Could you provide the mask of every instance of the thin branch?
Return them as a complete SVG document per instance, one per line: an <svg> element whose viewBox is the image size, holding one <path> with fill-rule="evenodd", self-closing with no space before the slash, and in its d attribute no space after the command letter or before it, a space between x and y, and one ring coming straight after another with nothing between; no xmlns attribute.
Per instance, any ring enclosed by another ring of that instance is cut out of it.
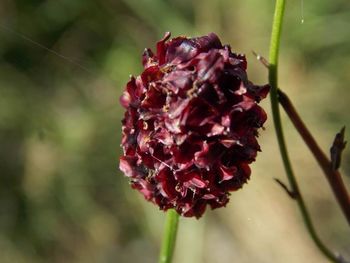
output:
<svg viewBox="0 0 350 263"><path fill-rule="evenodd" d="M345 127L342 128L340 132L336 134L334 141L330 150L331 154L331 162L325 155L299 116L287 95L278 88L278 98L280 103L285 110L307 145L322 168L329 182L339 204L349 224L350 224L350 198L348 194L339 172L337 171L341 162L341 155L347 143L344 139ZM260 62L266 67L268 67L269 63L264 57L253 51L253 53Z"/></svg>
<svg viewBox="0 0 350 263"><path fill-rule="evenodd" d="M289 117L293 123L295 127L314 156L326 176L336 198L349 224L350 224L350 198L341 176L338 170L333 169L332 164L325 154L321 149L303 122L292 104L290 100L285 93L278 89L278 98L280 103Z"/></svg>
<svg viewBox="0 0 350 263"><path fill-rule="evenodd" d="M296 193L291 190L289 190L285 183L284 183L280 180L278 178L274 178L274 179L282 188L283 189L284 189L289 196L289 197L293 199L297 199L298 198L297 193Z"/></svg>
<svg viewBox="0 0 350 263"><path fill-rule="evenodd" d="M261 62L266 68L269 68L269 64L268 60L259 54L257 53L253 50L252 52L254 56L255 56L257 60Z"/></svg>
<svg viewBox="0 0 350 263"><path fill-rule="evenodd" d="M278 61L282 24L285 7L285 0L276 0L275 11L273 22L270 46L269 67L269 83L271 87L271 91L270 94L274 125L282 159L287 176L292 190L297 196L296 200L302 215L304 222L311 237L319 249L327 258L333 262L339 262L338 257L322 243L316 232L301 194L295 177L292 168L289 158L284 138L278 102Z"/></svg>

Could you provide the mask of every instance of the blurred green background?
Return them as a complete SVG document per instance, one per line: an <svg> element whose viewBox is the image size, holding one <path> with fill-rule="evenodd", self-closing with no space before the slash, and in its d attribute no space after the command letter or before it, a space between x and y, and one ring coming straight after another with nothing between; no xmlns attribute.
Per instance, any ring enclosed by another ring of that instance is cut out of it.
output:
<svg viewBox="0 0 350 263"><path fill-rule="evenodd" d="M0 263L59 262L146 262L156 262L161 239L164 214L129 187L128 181L118 170L119 145L123 112L117 101L130 74L139 75L141 68L141 53L145 47L154 47L156 41L162 37L165 31L171 31L173 35L199 36L214 31L237 52L246 54L249 62L248 73L253 82L263 84L267 82L267 70L251 55L253 50L267 57L274 1L258 0L216 0L1 0L0 5ZM263 151L253 166L253 173L248 185L233 194L227 208L207 212L201 220L181 218L175 263L278 262L327 262L318 252L306 232L296 205L274 181L275 177L286 181L277 146L272 122L270 117L260 138ZM282 43L280 69L280 85L289 95L322 147L327 153L335 134L344 124L350 126L349 86L350 80L350 0L308 0L303 4L299 1L288 1ZM283 113L286 136L296 174L317 228L323 240L334 250L350 258L350 231L322 173L288 120ZM342 173L350 175L350 151L346 150L343 160ZM270 114L270 103L267 99L262 104ZM346 185L350 188L349 176L345 176ZM54 51L50 52L33 41Z"/></svg>

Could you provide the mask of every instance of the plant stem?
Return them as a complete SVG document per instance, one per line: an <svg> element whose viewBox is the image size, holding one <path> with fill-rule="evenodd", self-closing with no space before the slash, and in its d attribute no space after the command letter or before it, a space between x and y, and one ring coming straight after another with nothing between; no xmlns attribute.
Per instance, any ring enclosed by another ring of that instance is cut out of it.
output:
<svg viewBox="0 0 350 263"><path fill-rule="evenodd" d="M294 125L297 130L312 153L326 176L336 198L349 224L350 224L350 198L341 176L338 170L333 169L330 161L322 150L317 143L310 132L307 128L302 120L288 97L285 93L278 89L278 95L279 101L282 106Z"/></svg>
<svg viewBox="0 0 350 263"><path fill-rule="evenodd" d="M166 215L166 219L162 244L159 260L159 263L171 263L175 245L178 225L179 216L177 212L173 209L169 209Z"/></svg>
<svg viewBox="0 0 350 263"><path fill-rule="evenodd" d="M318 236L313 225L300 191L291 166L284 138L278 102L278 62L280 41L282 25L285 7L285 0L276 0L275 10L273 22L270 46L269 64L269 83L271 87L271 91L270 94L273 118L277 138L282 159L289 182L302 215L303 220L312 239L320 250L327 258L333 262L338 262L337 258L322 242Z"/></svg>

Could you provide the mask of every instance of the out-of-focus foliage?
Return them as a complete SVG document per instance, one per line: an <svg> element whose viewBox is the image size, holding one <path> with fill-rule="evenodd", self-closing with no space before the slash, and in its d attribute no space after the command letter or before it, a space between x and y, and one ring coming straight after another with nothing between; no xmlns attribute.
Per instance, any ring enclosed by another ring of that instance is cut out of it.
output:
<svg viewBox="0 0 350 263"><path fill-rule="evenodd" d="M235 50L248 54L248 72L253 82L266 83L266 69L250 55L252 49L267 57L274 1L252 0L241 1L213 0L100 0L1 0L0 5L0 263L15 262L156 262L162 229L163 214L129 188L127 180L118 171L121 110L117 99L130 74L139 74L141 67L140 59L143 48L150 47L168 30L175 34L202 35L214 31ZM307 235L295 205L273 181L274 176L286 182L278 153L271 119L261 137L263 152L259 155L249 184L234 194L227 208L207 213L202 220L182 219L175 258L176 262L325 262ZM327 152L335 134L344 123L350 126L349 104L350 62L350 2L346 0L323 1L309 0L304 3L304 24L301 23L301 1L288 1L283 35L280 80L281 87L288 93L323 148ZM296 173L316 225L328 246L350 258L350 234L346 223L320 170L286 117L285 129ZM343 174L350 174L350 153L346 148L342 168ZM41 44L62 55L53 54L32 41ZM264 103L265 108L269 111L269 103ZM349 176L345 180L349 189Z"/></svg>

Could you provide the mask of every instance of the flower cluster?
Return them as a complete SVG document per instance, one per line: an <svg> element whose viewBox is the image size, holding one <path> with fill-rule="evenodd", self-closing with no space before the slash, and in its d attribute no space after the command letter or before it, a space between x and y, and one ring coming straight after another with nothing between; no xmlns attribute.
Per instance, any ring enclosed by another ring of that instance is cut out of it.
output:
<svg viewBox="0 0 350 263"><path fill-rule="evenodd" d="M143 55L144 70L141 75L130 79L119 101L126 110L123 122L122 148L124 153L120 160L120 169L131 181L131 186L141 192L147 200L154 202L163 210L174 208L180 215L200 218L208 205L213 209L227 205L229 192L239 189L250 178L249 164L254 161L260 148L257 140L258 130L266 120L266 113L257 103L268 94L269 86L255 86L247 78L246 69L247 63L244 55L233 53L228 45L222 45L218 37L213 33L206 36L195 38L178 37L169 40L171 33L167 33L164 38L157 43L157 50L155 54L147 48Z"/></svg>

